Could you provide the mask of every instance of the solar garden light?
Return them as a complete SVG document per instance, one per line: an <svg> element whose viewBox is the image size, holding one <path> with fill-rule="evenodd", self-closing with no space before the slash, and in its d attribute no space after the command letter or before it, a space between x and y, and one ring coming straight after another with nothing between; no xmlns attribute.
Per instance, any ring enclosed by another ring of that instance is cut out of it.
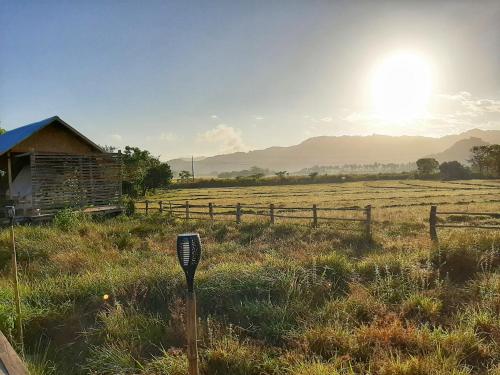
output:
<svg viewBox="0 0 500 375"><path fill-rule="evenodd" d="M10 234L12 257L12 266L13 272L12 272L14 292L14 299L16 310L17 335L18 343L20 345L22 353L24 351L23 338L23 331L21 313L21 307L19 287L18 277L17 260L17 256L15 244L15 237L14 228L16 213L15 206L5 206L5 210L10 222Z"/></svg>
<svg viewBox="0 0 500 375"><path fill-rule="evenodd" d="M186 276L187 287L186 304L187 313L186 318L187 354L189 365L189 375L199 375L198 364L196 319L196 300L194 290L194 278L196 269L200 259L202 250L200 238L197 233L185 233L177 236L177 253L180 264Z"/></svg>

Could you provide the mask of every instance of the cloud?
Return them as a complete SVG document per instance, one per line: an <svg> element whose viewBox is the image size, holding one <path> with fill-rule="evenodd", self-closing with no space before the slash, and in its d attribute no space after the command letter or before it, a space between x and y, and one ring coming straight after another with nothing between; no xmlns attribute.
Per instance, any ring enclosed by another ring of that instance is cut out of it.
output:
<svg viewBox="0 0 500 375"><path fill-rule="evenodd" d="M211 118L214 119L218 119L219 117L218 116L214 114L215 115L211 115Z"/></svg>
<svg viewBox="0 0 500 375"><path fill-rule="evenodd" d="M264 117L260 116L255 116L255 120L260 121L260 120L264 120Z"/></svg>
<svg viewBox="0 0 500 375"><path fill-rule="evenodd" d="M160 140L168 142L176 141L178 138L174 133L170 132L162 132L159 137Z"/></svg>
<svg viewBox="0 0 500 375"><path fill-rule="evenodd" d="M332 122L333 120L333 118L331 117L324 117L320 119L320 121L325 122Z"/></svg>
<svg viewBox="0 0 500 375"><path fill-rule="evenodd" d="M247 148L242 139L240 131L230 126L223 124L219 124L214 128L207 131L203 133L198 134L197 141L200 142L215 143L220 144L220 151L225 153L232 152L244 151L249 148Z"/></svg>
<svg viewBox="0 0 500 375"><path fill-rule="evenodd" d="M113 134L112 133L111 138L114 141L120 142L124 139L123 138L120 134Z"/></svg>

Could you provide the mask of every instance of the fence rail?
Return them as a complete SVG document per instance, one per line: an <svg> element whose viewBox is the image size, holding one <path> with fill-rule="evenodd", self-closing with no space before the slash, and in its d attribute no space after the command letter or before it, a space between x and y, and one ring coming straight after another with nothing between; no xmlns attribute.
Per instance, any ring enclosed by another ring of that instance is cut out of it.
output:
<svg viewBox="0 0 500 375"><path fill-rule="evenodd" d="M497 225L485 225L481 223L475 224L471 224L467 223L463 224L448 224L446 223L440 224L438 219L438 215L448 216L453 215L466 216L464 217L473 216L488 216L494 218L500 218L500 213L484 212L476 212L454 211L438 211L436 205L432 205L430 209L429 224L430 237L432 241L437 242L438 240L437 228L462 228L485 229L500 229L500 223Z"/></svg>
<svg viewBox="0 0 500 375"><path fill-rule="evenodd" d="M320 223L337 222L357 222L364 225L359 229L364 231L367 236L371 237L372 229L371 204L363 208L355 207L320 207L315 204L309 207L293 207L277 206L271 203L269 206L259 205L247 205L238 203L235 205L217 205L213 203L208 203L207 205L191 204L188 200L184 203L175 202L153 201L147 200L136 202L136 210L140 210L148 214L151 212L168 212L172 215L186 220L195 219L203 219L216 220L221 217L233 216L236 223L241 223L244 216L253 216L268 217L271 224L275 223L277 219L308 220L313 227L318 227ZM321 212L358 212L364 215L361 217L336 217L320 215ZM191 215L200 215L209 217L194 217ZM301 211L305 215L300 215ZM199 210L203 208L207 210Z"/></svg>

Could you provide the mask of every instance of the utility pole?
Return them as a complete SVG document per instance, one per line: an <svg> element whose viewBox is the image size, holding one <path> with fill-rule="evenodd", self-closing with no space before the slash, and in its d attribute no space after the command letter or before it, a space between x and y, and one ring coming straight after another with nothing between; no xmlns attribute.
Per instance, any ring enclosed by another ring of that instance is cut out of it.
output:
<svg viewBox="0 0 500 375"><path fill-rule="evenodd" d="M194 182L195 177L194 170L194 156L192 156L192 181Z"/></svg>

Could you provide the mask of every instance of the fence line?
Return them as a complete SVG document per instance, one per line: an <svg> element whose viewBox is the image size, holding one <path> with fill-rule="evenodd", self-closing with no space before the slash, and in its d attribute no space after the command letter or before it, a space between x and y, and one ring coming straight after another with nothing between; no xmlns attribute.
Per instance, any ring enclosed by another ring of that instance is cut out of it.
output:
<svg viewBox="0 0 500 375"><path fill-rule="evenodd" d="M472 216L488 216L494 218L500 218L500 213L484 212L475 212L453 211L437 211L437 205L432 205L430 209L429 222L429 227L430 237L432 241L437 242L438 240L437 228L462 228L485 229L500 229L500 225L465 224L438 224L438 215L451 216L449 215Z"/></svg>
<svg viewBox="0 0 500 375"><path fill-rule="evenodd" d="M322 222L342 221L345 222L358 222L364 226L359 230L364 231L367 236L371 237L372 230L372 223L371 214L372 208L370 204L364 208L350 207L320 207L315 204L309 207L276 207L274 203L268 206L248 205L238 203L235 205L217 205L211 202L207 205L191 204L188 200L184 204L168 201L168 207L164 201L152 201L147 200L136 202L136 210L143 210L146 215L154 211L162 213L167 212L179 218L184 218L185 220L196 219L201 219L216 220L216 216L233 216L236 223L241 223L244 216L255 216L268 217L271 224L275 223L277 219L287 219L306 220L310 221L312 226L316 227ZM335 211L354 212L364 213L362 218L348 217L335 217L321 216L320 212L337 212ZM203 217L193 218L192 215L205 215L209 218ZM301 211L308 214L301 215L295 214ZM217 211L217 209L223 209L227 211ZM206 211L198 210L205 207ZM289 212L294 214L286 214Z"/></svg>

